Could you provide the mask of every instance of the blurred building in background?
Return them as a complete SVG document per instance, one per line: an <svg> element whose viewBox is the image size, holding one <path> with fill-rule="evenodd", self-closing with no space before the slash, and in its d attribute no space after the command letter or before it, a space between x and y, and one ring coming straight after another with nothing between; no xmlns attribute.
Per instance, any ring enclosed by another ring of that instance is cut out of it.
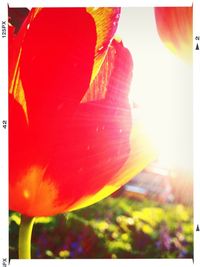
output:
<svg viewBox="0 0 200 267"><path fill-rule="evenodd" d="M187 177L185 174L178 171L173 171L168 169L161 166L158 161L155 161L135 177L127 184L122 187L116 195L121 194L126 197L135 199L140 200L145 200L145 199L157 201L161 203L181 203L185 205L192 205L193 201L193 184L192 179Z"/></svg>

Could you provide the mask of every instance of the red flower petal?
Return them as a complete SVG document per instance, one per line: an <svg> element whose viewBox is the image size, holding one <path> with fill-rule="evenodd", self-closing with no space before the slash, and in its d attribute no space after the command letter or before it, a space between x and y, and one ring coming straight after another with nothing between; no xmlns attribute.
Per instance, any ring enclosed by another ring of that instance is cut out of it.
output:
<svg viewBox="0 0 200 267"><path fill-rule="evenodd" d="M26 120L26 119L22 106L14 99L13 95L9 94L9 126L10 124L9 131L9 144L10 152L9 158L10 162L9 166L10 170L9 172L10 176L10 181L11 183L15 182L15 177L17 177L22 174L22 170L20 174L20 170L24 169L26 165L26 161L27 155L23 153L25 152L23 147L27 147L27 143L28 131L28 126Z"/></svg>
<svg viewBox="0 0 200 267"><path fill-rule="evenodd" d="M67 118L72 115L84 94L88 88L92 71L94 56L94 50L96 42L96 35L95 26L92 17L83 9L72 8L52 9L45 8L41 10L31 24L23 42L21 59L20 64L21 77L27 104L29 125L31 129L34 139L38 140L38 145L42 146L41 151L49 152L50 149L49 144L55 144L58 132L63 131L63 123L67 124Z"/></svg>
<svg viewBox="0 0 200 267"><path fill-rule="evenodd" d="M92 102L80 105L76 113L67 128L67 139L63 135L61 146L57 146L55 154L46 171L47 177L51 174L54 178L59 188L59 202L68 204L68 207L85 195L91 195L95 193L112 180L114 175L123 165L127 159L130 151L129 134L130 136L132 126L131 111L128 100L128 96L132 70L132 63L131 56L128 51L120 44L114 43L116 54L114 61L114 67L109 82L105 100ZM70 187L70 191L65 189Z"/></svg>
<svg viewBox="0 0 200 267"><path fill-rule="evenodd" d="M30 186L31 177L33 177L31 185L34 194L28 196L28 204L34 195L38 192L38 187L42 178L40 169L44 169L48 164L54 152L56 143L59 141L60 134L65 133L65 126L68 122L67 121L72 115L89 85L93 64L96 39L96 32L94 22L91 16L86 13L85 9L67 9L43 9L35 16L36 11L34 9L25 22L29 21L29 30L25 32L23 26L19 34L21 38L22 50L19 64L18 65L16 71L20 73L23 85L18 92L25 91L26 105L28 109L28 131L21 132L15 127L11 127L11 135L15 136L15 140L22 138L27 142L19 142L21 145L16 147L11 141L10 150L11 157L9 161L13 161L17 153L21 155L20 159L23 164L15 164L11 162L12 170L10 173L10 181L15 181L15 185L11 184L10 193L12 200L21 195L22 201L18 203L18 210L23 213L23 204L24 198L28 189L24 189ZM15 112L10 112L10 125L15 124ZM10 201L11 205L11 209L15 209L16 201ZM49 189L46 196L51 202L52 200L48 194ZM15 92L12 92L14 97L19 100ZM11 63L13 54L10 53L10 61ZM11 103L10 108L14 109L14 105ZM19 114L23 113L23 108ZM25 208L24 212L28 212Z"/></svg>
<svg viewBox="0 0 200 267"><path fill-rule="evenodd" d="M112 193L141 171L145 166L155 158L155 154L150 144L146 138L142 129L137 123L133 124L131 113L131 108L128 102L128 98L133 68L132 58L128 50L124 48L122 42L118 43L117 41L113 40L99 73L90 89L90 102L80 106L81 110L79 117L79 123L74 123L76 127L81 127L80 133L87 132L87 138L79 136L81 145L83 145L82 152L84 161L79 161L84 165L81 169L82 183L85 186L81 186L79 181L75 188L80 190L81 194L68 209L72 210L84 207L92 204L104 198ZM98 101L92 101L92 99L102 99ZM75 191L72 195L76 196ZM88 154L88 163L86 160Z"/></svg>
<svg viewBox="0 0 200 267"><path fill-rule="evenodd" d="M27 32L27 28L38 13L41 9L32 9L28 14L28 15L24 21L21 25L15 25L17 22L14 23L15 19L12 17L11 21L13 24L9 25L8 45L9 51L9 58L8 62L9 66L9 93L11 93L17 101L21 104L26 115L26 119L27 117L28 119L26 102L23 87L21 81L19 64L21 55L22 45L25 36ZM20 31L18 33L18 31L20 27ZM11 9L9 8L9 10L13 10ZM16 12L11 12L14 13Z"/></svg>
<svg viewBox="0 0 200 267"><path fill-rule="evenodd" d="M20 65L22 82L25 92L27 104L29 107L28 113L30 124L37 123L37 127L42 127L39 123L43 124L45 119L52 115L59 109L61 105L67 105L69 111L74 109L74 105L80 102L81 99L88 87L90 80L94 57L94 50L96 39L95 27L91 16L86 13L84 9L70 9L66 8L58 9L52 9L45 8L39 13L30 25L30 27L26 34L22 48L22 52ZM38 108L35 108L36 104Z"/></svg>
<svg viewBox="0 0 200 267"><path fill-rule="evenodd" d="M16 66L16 63L18 54L14 46L15 45L14 36L14 27L12 25L8 25L8 32L9 30L8 38L9 60L9 87L10 89L13 77L14 70Z"/></svg>
<svg viewBox="0 0 200 267"><path fill-rule="evenodd" d="M23 40L22 51L19 67L26 99L28 124L26 124L26 114L23 109L12 96L10 100L10 155L10 208L29 216L48 216L74 209L96 202L115 190L143 168L149 159L149 155L143 161L136 145L136 151L132 145L132 121L131 110L128 100L129 89L132 75L132 59L130 54L121 43L114 41L107 56L110 68L105 62L97 78L98 82L90 90L97 89L98 84L106 88L100 89L101 100L92 101L85 103L80 103L82 97L89 86L94 56L95 40L96 34L93 21L90 16L82 9L43 9L37 14ZM57 27L61 31L56 42L52 36L57 28L52 22L56 21L66 27ZM136 160L136 165L130 158ZM20 158L14 163L16 157ZM16 128L19 123L20 129Z"/></svg>
<svg viewBox="0 0 200 267"><path fill-rule="evenodd" d="M169 49L179 56L187 61L192 61L192 13L193 15L192 7L155 7L155 15L158 32L161 39Z"/></svg>

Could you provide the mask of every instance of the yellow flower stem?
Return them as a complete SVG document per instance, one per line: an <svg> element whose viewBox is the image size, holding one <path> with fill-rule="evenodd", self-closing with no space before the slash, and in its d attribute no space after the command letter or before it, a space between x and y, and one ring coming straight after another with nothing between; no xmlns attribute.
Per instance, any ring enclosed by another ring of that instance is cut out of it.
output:
<svg viewBox="0 0 200 267"><path fill-rule="evenodd" d="M28 217L24 215L21 215L21 220L19 232L19 240L18 247L19 259L31 259L31 240L32 230L34 222L35 217Z"/></svg>

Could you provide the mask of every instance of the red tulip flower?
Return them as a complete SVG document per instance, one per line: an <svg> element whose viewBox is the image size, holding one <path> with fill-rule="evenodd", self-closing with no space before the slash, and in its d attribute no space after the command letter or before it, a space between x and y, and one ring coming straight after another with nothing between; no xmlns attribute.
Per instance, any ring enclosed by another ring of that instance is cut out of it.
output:
<svg viewBox="0 0 200 267"><path fill-rule="evenodd" d="M72 8L46 8L31 10L17 34L10 26L9 39L9 121L10 125L9 134L9 203L10 209L30 217L39 216L49 216L89 205L103 198L116 190L144 168L151 159L148 147L144 150L139 147L147 146L141 136L137 143L133 142L139 133L133 130L132 113L128 98L133 66L131 55L122 43L112 39L116 29L120 12L120 8L100 8L96 9Z"/></svg>
<svg viewBox="0 0 200 267"><path fill-rule="evenodd" d="M161 39L170 50L188 62L192 62L192 21L193 7L155 7L155 15L158 32Z"/></svg>

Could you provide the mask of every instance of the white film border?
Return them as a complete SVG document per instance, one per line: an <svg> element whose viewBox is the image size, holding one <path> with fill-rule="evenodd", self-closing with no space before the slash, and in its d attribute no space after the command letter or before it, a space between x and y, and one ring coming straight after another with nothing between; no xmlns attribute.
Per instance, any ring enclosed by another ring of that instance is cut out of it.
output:
<svg viewBox="0 0 200 267"><path fill-rule="evenodd" d="M0 171L1 175L0 194L0 220L1 224L0 237L0 244L1 264L8 263L8 236L9 232L8 209L8 60L7 53L8 55L7 23L8 19L7 10L7 5L6 1L0 1L0 20L1 26L0 49L0 82L1 86L0 93L0 151Z"/></svg>
<svg viewBox="0 0 200 267"><path fill-rule="evenodd" d="M1 86L0 91L0 166L1 179L0 192L0 257L1 265L8 264L9 255L8 254L8 235L9 231L8 212L8 129L9 125L8 118L8 60L7 56L8 50L8 44L7 39L8 35L7 28L7 3L12 7L27 7L36 6L40 7L53 6L59 7L70 6L140 6L189 6L193 3L194 9L193 42L193 54L194 58L193 65L193 74L194 80L193 89L193 109L194 113L193 124L193 128L194 132L193 137L194 159L194 264L198 266L200 262L200 232L196 231L197 224L200 228L200 202L199 198L200 194L200 170L199 166L200 150L200 139L199 141L200 131L199 121L200 113L200 107L199 103L200 99L200 50L196 50L196 44L198 43L200 48L200 43L196 37L200 37L200 22L199 18L200 14L200 0L191 1L191 0L148 0L105 0L97 1L87 0L83 1L73 0L42 1L37 0L33 1L23 0L16 0L6 1L2 0L0 3L0 19L2 28L0 42L0 82ZM160 266L161 263L164 266L188 266L193 265L192 259L166 260L152 260L126 260L126 265L148 264L150 266ZM76 266L83 263L81 260L68 260L67 262L58 260L48 260L48 266L65 266L66 264L69 266ZM25 260L11 260L11 266L27 266L27 261ZM101 264L102 262L98 263L98 260L86 260L83 262L87 265ZM124 264L124 260L111 261L115 266ZM38 260L28 261L29 266L34 266L38 264ZM3 37L3 31L5 25L6 37ZM110 260L104 260L105 264L110 264ZM42 260L42 264L46 264L46 260Z"/></svg>
<svg viewBox="0 0 200 267"><path fill-rule="evenodd" d="M195 264L200 265L200 231L197 231L200 226L200 168L199 166L200 152L200 106L199 102L200 96L200 50L198 50L198 46L200 46L200 22L199 18L200 12L200 1L194 1L194 18L193 23L194 21L193 28L193 152L194 150L193 157L194 155L193 161L194 189L194 247L194 260Z"/></svg>

